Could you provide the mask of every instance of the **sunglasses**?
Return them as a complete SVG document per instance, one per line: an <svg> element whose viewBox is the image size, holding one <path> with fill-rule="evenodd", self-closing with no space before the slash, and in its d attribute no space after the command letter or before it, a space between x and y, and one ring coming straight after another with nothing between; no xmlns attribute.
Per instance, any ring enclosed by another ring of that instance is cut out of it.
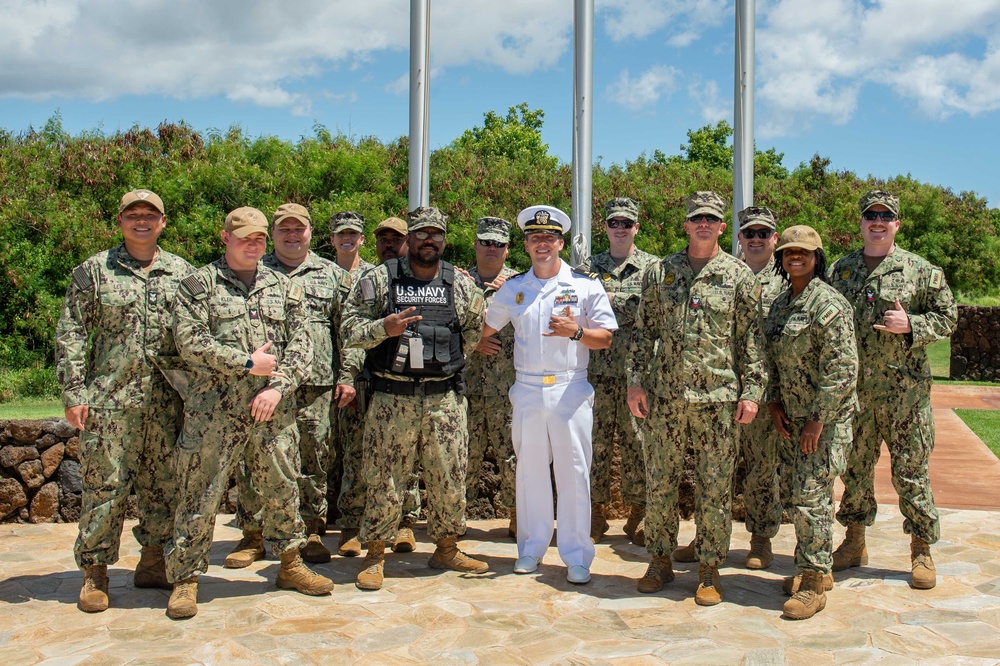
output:
<svg viewBox="0 0 1000 666"><path fill-rule="evenodd" d="M508 243L498 241L490 240L477 239L477 241L480 246L489 248L490 247L502 249L507 247Z"/></svg>
<svg viewBox="0 0 1000 666"><path fill-rule="evenodd" d="M715 223L721 222L721 218L715 216L707 215L698 215L687 218L687 222L693 222L698 223L702 222Z"/></svg>
<svg viewBox="0 0 1000 666"><path fill-rule="evenodd" d="M445 239L445 233L433 233L422 231L415 231L410 233L417 239L423 241L429 238L435 242L443 242Z"/></svg>
<svg viewBox="0 0 1000 666"><path fill-rule="evenodd" d="M746 239L751 239L755 238L762 239L769 239L774 233L774 231L767 229L745 229L740 231L740 234Z"/></svg>
<svg viewBox="0 0 1000 666"><path fill-rule="evenodd" d="M630 229L634 227L636 223L635 221L626 219L621 220L617 219L610 219L606 220L606 224L607 228L612 229L616 229L620 228L625 229Z"/></svg>
<svg viewBox="0 0 1000 666"><path fill-rule="evenodd" d="M879 218L883 221L890 222L896 220L897 218L896 214L890 211L867 211L862 214L863 219L867 221L874 221Z"/></svg>

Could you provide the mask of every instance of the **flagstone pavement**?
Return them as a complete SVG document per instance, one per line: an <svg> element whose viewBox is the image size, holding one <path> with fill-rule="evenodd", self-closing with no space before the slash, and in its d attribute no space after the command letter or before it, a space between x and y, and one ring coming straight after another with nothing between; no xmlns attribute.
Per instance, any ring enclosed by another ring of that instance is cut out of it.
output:
<svg viewBox="0 0 1000 666"><path fill-rule="evenodd" d="M751 572L740 567L750 541L741 524L734 524L732 549L722 577L725 602L705 609L693 603L697 566L677 564L677 578L656 595L637 594L634 587L648 560L644 550L628 543L619 520L599 546L590 585L569 585L554 547L535 575L513 575L516 546L505 537L506 521L473 521L462 546L489 561L491 573L479 576L432 570L425 563L433 549L420 529L417 553L387 556L385 588L377 592L361 592L352 585L361 560L338 557L315 568L338 583L331 596L316 598L276 589L274 583L278 562L267 558L242 571L224 570L220 564L239 536L229 516L220 516L209 574L200 578L198 616L181 622L165 617L167 591L134 589L130 578L140 550L127 528L120 561L110 569L112 608L99 614L82 614L75 605L82 578L71 555L75 525L0 525L0 665L29 664L499 664L833 664L878 662L882 664L1000 664L1000 512L943 509L942 541L934 547L939 583L933 590L917 591L908 586L908 544L897 508L884 504L869 535L870 565L838 573L825 610L809 621L782 620L781 577L793 574L793 527L784 525L775 541L776 560L769 570ZM681 543L693 537L693 523L683 522Z"/></svg>

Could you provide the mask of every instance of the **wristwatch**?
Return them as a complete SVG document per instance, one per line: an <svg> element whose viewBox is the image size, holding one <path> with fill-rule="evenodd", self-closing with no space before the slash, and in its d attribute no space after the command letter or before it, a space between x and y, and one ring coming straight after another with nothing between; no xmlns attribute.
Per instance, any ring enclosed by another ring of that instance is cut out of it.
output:
<svg viewBox="0 0 1000 666"><path fill-rule="evenodd" d="M254 363L252 359L253 358L248 358L244 366L247 371L251 371L254 366Z"/></svg>
<svg viewBox="0 0 1000 666"><path fill-rule="evenodd" d="M578 329L570 338L575 341L579 341L583 338L584 334L584 328L578 325Z"/></svg>

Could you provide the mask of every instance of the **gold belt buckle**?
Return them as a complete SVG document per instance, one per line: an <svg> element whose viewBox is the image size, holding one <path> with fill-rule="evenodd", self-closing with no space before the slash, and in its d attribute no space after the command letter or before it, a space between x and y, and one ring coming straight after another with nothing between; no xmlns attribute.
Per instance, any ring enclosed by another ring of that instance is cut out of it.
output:
<svg viewBox="0 0 1000 666"><path fill-rule="evenodd" d="M543 375L542 380L542 385L554 385L556 382L556 375Z"/></svg>

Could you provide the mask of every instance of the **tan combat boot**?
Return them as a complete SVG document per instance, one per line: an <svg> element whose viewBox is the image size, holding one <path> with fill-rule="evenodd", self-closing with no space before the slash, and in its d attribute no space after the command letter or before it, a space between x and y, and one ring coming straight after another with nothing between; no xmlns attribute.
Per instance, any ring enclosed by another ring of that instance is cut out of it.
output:
<svg viewBox="0 0 1000 666"><path fill-rule="evenodd" d="M782 589L787 596L792 596L800 589L802 577L801 573L784 578ZM834 580L831 572L822 575L822 579L825 591L831 591L834 587Z"/></svg>
<svg viewBox="0 0 1000 666"><path fill-rule="evenodd" d="M276 580L277 587L284 589L293 589L307 595L314 596L323 595L331 592L335 586L330 579L315 573L305 565L298 550L293 549L280 554L281 565Z"/></svg>
<svg viewBox="0 0 1000 666"><path fill-rule="evenodd" d="M356 557L361 555L361 544L358 538L359 530L355 528L342 528L338 548L338 554L343 557Z"/></svg>
<svg viewBox="0 0 1000 666"><path fill-rule="evenodd" d="M195 616L197 612L197 576L193 576L174 584L172 593L168 601L167 608L167 616L173 619L183 619Z"/></svg>
<svg viewBox="0 0 1000 666"><path fill-rule="evenodd" d="M865 538L865 526L859 523L852 522L847 525L847 531L844 540L832 554L833 558L832 571L841 571L851 567L855 567L869 564Z"/></svg>
<svg viewBox="0 0 1000 666"><path fill-rule="evenodd" d="M382 588L384 573L384 541L370 541L367 546L367 553L362 565L363 569L358 575L356 581L356 587L362 590L378 590Z"/></svg>
<svg viewBox="0 0 1000 666"><path fill-rule="evenodd" d="M642 593L654 593L659 591L665 583L668 583L674 580L674 574L669 556L653 556L643 577L638 580L637 585L637 590Z"/></svg>
<svg viewBox="0 0 1000 666"><path fill-rule="evenodd" d="M517 536L517 522L516 509L510 509L510 517L507 532L508 537L514 539L516 542Z"/></svg>
<svg viewBox="0 0 1000 666"><path fill-rule="evenodd" d="M413 552L416 547L416 543L414 534L411 523L402 522L399 527L391 548L393 552L400 553L406 553Z"/></svg>
<svg viewBox="0 0 1000 666"><path fill-rule="evenodd" d="M303 560L310 563L325 563L331 561L331 552L327 549L323 543L320 535L318 531L312 532L308 535L307 542L300 549L300 554Z"/></svg>
<svg viewBox="0 0 1000 666"><path fill-rule="evenodd" d="M783 615L787 618L793 620L799 620L811 618L818 612L825 608L826 602L824 575L817 571L806 570L801 573L801 584L799 588L789 600L783 604Z"/></svg>
<svg viewBox="0 0 1000 666"><path fill-rule="evenodd" d="M930 589L936 586L936 570L930 553L929 544L915 535L911 535L911 586L916 589Z"/></svg>
<svg viewBox="0 0 1000 666"><path fill-rule="evenodd" d="M156 588L168 590L173 590L173 585L166 579L165 564L162 547L155 547L151 546L141 548L141 556L134 573L134 584L136 588Z"/></svg>
<svg viewBox="0 0 1000 666"><path fill-rule="evenodd" d="M91 565L84 567L84 582L80 592L78 604L79 609L85 612L100 612L105 610L109 607L107 565Z"/></svg>
<svg viewBox="0 0 1000 666"><path fill-rule="evenodd" d="M695 547L695 543L696 539L692 539L688 545L675 548L672 554L673 561L688 563L698 562Z"/></svg>
<svg viewBox="0 0 1000 666"><path fill-rule="evenodd" d="M645 546L644 520L645 512L645 507L641 505L632 505L630 508L630 514L623 528L623 530L633 543L641 546Z"/></svg>
<svg viewBox="0 0 1000 666"><path fill-rule="evenodd" d="M592 504L591 526L590 537L593 543L596 544L600 542L604 535L608 530L610 526L605 517L603 505L599 504Z"/></svg>
<svg viewBox="0 0 1000 666"><path fill-rule="evenodd" d="M489 568L488 564L470 557L457 548L457 536L451 536L437 540L436 549L428 563L431 568L440 569L448 569L468 573L485 573Z"/></svg>
<svg viewBox="0 0 1000 666"><path fill-rule="evenodd" d="M262 534L261 532L253 532L244 530L242 538L225 559L223 567L233 569L246 568L256 561L263 559L265 553Z"/></svg>
<svg viewBox="0 0 1000 666"><path fill-rule="evenodd" d="M695 601L698 605L707 606L716 605L722 601L721 578L717 567L702 563L699 565L699 585L696 591Z"/></svg>
<svg viewBox="0 0 1000 666"><path fill-rule="evenodd" d="M754 534L751 535L750 549L745 562L746 568L756 570L767 569L773 560L773 556L770 538Z"/></svg>

